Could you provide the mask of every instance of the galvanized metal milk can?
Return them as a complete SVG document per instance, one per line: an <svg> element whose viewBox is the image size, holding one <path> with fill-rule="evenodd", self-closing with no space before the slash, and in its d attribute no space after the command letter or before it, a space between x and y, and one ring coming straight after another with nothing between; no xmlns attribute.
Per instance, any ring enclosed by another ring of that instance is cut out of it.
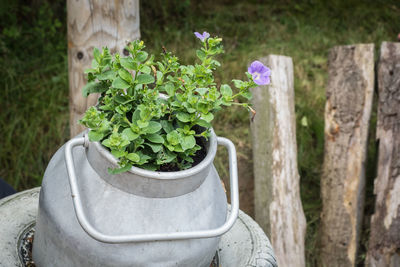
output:
<svg viewBox="0 0 400 267"><path fill-rule="evenodd" d="M126 173L112 175L107 172L107 167L117 167L117 161L99 142L89 142L87 137L81 135L71 140L58 150L51 160L45 173L40 194L39 205L33 249L33 259L38 267L56 266L156 266L164 267L175 266L201 266L208 267L216 252L220 236L231 228L238 216L238 190L236 152L233 143L226 138L216 137L213 131L207 143L207 155L202 162L192 168L176 172L154 172L134 167ZM213 164L218 144L228 147L229 156L231 197L232 210L227 217L227 200L218 175Z"/></svg>

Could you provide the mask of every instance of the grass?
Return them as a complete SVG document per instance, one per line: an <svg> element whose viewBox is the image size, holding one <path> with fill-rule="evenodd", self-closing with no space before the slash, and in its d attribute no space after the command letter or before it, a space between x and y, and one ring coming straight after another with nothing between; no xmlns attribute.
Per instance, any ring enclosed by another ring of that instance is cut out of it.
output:
<svg viewBox="0 0 400 267"><path fill-rule="evenodd" d="M43 174L49 160L58 147L66 141L68 136L68 103L67 66L65 32L65 28L57 17L55 12L62 14L64 9L62 2L52 6L46 2L32 6L24 5L18 5L18 2L9 1L5 7L1 7L0 19L2 32L0 39L0 73L1 97L0 128L3 132L0 136L0 176L18 190L22 190L40 185Z"/></svg>
<svg viewBox="0 0 400 267"><path fill-rule="evenodd" d="M307 266L317 266L317 248L319 217L321 207L319 183L323 156L323 119L328 50L334 46L359 43L375 43L377 51L382 41L395 41L399 25L400 5L394 1L328 1L269 1L169 1L141 1L141 28L142 38L150 51L156 54L160 53L162 45L176 53L182 62L190 62L195 59L194 50L197 42L193 36L194 31L206 31L221 36L224 40L226 54L221 58L222 66L217 75L217 81L228 81L233 78L244 78L244 72L251 61L269 54L279 54L292 57L294 63L295 83L295 104L297 127L298 163L301 180L301 195L307 222L306 251ZM0 128L3 133L0 137L0 176L17 189L22 190L40 185L41 178L51 156L68 138L68 101L66 19L65 3L61 1L35 1L29 5L21 0L2 3L0 14L0 74L1 95L0 102ZM252 154L248 115L246 111L233 107L228 111L219 113L214 124L216 132L233 140L237 146L243 199L252 199ZM372 184L375 170L371 167L367 172L367 189L366 214L370 215L373 208ZM216 164L223 179L227 179L225 156L223 152L218 154ZM359 259L361 265L365 252L368 229L367 217L362 239ZM374 166L376 154L373 130L371 132L369 166ZM248 201L243 207L251 214L253 205ZM307 120L307 127L300 122Z"/></svg>

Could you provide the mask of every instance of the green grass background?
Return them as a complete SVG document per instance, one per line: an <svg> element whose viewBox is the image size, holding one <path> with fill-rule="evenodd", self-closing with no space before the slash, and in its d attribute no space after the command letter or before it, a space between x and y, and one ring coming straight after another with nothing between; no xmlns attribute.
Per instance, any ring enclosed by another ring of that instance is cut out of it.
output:
<svg viewBox="0 0 400 267"><path fill-rule="evenodd" d="M142 37L151 53L160 54L162 44L169 50L175 52L183 63L191 63L195 58L194 51L198 41L193 36L194 31L206 31L223 38L226 52L221 58L222 66L217 75L217 81L228 81L234 78L243 78L248 64L256 59L273 53L293 57L295 81L295 104L297 127L298 162L301 179L301 196L307 220L306 255L308 266L317 266L317 237L321 205L319 186L323 154L323 116L327 75L327 57L329 49L336 45L363 43L375 43L377 52L382 41L395 41L400 28L400 4L396 1L333 0L329 1L310 0L306 1L240 1L214 0L192 1L153 0L140 2L141 30ZM51 155L69 138L68 113L68 80L66 26L66 3L60 0L4 1L0 2L0 151L0 176L19 191L39 185ZM225 136L233 140L237 146L242 182L252 184L252 158L248 116L247 111L233 107L219 113L214 123L217 134ZM368 239L369 217L373 209L372 183L375 174L376 148L374 137L374 127L377 116L373 113L367 169L367 194L363 232L358 260L362 264ZM220 153L215 161L222 177L226 180L227 176L224 154ZM243 194L251 194L251 184ZM253 207L248 205L249 214Z"/></svg>

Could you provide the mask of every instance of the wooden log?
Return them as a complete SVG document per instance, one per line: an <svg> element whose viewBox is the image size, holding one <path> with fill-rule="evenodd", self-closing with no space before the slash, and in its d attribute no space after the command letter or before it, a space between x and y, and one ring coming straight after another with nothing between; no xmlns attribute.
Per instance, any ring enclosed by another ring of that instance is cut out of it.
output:
<svg viewBox="0 0 400 267"><path fill-rule="evenodd" d="M96 104L98 96L92 94L87 98L83 97L81 91L83 87L87 82L84 74L84 70L90 67L93 58L92 53L94 47L100 48L107 46L112 53L119 52L121 55L125 46L128 41L140 38L139 23L139 0L104 1L98 0L91 0L87 1L79 0L67 0L68 38L68 53L69 75L70 109L70 133L72 138L85 128L77 122L89 106Z"/></svg>
<svg viewBox="0 0 400 267"><path fill-rule="evenodd" d="M255 182L255 217L257 221L270 238L279 266L305 266L305 258L304 247L306 224L305 218L300 198L299 179L297 164L297 152L294 103L293 63L290 57L274 55L259 60L272 69L271 82L270 86L262 86L252 89L253 96L252 101L253 106L257 113L251 127L253 142L253 155Z"/></svg>
<svg viewBox="0 0 400 267"><path fill-rule="evenodd" d="M323 168L323 173L321 179L321 194L323 206L321 217L320 254L321 266L355 266L364 204L365 184L365 165L367 149L368 130L372 106L374 83L374 44L361 44L360 45L340 46L335 47L330 51L328 63L329 67L329 75L326 95L325 118L325 150Z"/></svg>
<svg viewBox="0 0 400 267"><path fill-rule="evenodd" d="M375 211L371 219L370 239L369 240L366 266L400 266L400 155L400 51L400 43L390 43L384 42L381 46L378 73L378 85L379 97L378 104L377 137L379 141L379 148L378 169L377 176L374 182L374 193L376 196Z"/></svg>

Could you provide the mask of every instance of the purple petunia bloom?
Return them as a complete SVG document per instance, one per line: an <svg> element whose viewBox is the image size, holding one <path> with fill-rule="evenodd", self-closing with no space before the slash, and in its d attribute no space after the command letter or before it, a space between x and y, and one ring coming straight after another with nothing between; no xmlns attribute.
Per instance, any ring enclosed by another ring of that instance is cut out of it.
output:
<svg viewBox="0 0 400 267"><path fill-rule="evenodd" d="M270 79L271 71L268 67L264 66L260 61L253 61L248 69L248 72L252 75L253 81L258 85L266 85L270 83Z"/></svg>
<svg viewBox="0 0 400 267"><path fill-rule="evenodd" d="M199 32L194 32L195 36L198 38L203 42L208 38L210 37L210 34L207 32L203 32L203 34L197 33Z"/></svg>

